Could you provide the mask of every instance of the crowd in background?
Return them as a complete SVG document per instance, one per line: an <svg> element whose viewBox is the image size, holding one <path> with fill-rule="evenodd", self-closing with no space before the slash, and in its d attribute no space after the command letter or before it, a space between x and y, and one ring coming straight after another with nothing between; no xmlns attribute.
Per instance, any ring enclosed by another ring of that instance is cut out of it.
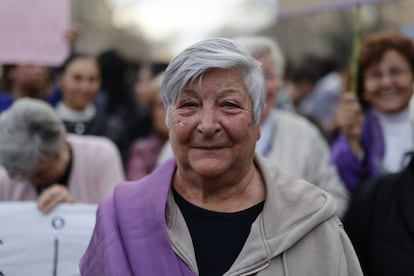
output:
<svg viewBox="0 0 414 276"><path fill-rule="evenodd" d="M402 275L406 271L414 272L410 257L414 251L414 240L411 235L414 228L411 203L412 189L409 183L413 169L410 153L414 152L414 133L410 105L414 81L414 44L410 39L395 32L384 31L365 37L361 44L357 91L350 91L349 64L339 64L335 55L309 55L296 64L291 63L278 46L276 38L251 36L234 38L262 64L267 97L265 110L261 119L261 136L256 145L256 154L264 156L289 173L309 181L329 193L334 199L338 208L337 214L343 221L359 257L363 269L367 275ZM64 185L70 192L57 198L55 203L39 203L44 205L78 201L99 203L112 189L116 182L124 180L136 181L151 173L160 163L173 156L168 140L168 129L164 122L166 112L161 96L161 79L168 64L155 61L138 63L129 61L113 50L107 50L94 56L76 52L76 44L64 63L57 67L23 64L4 64L0 84L0 118L24 98L34 98L49 103L63 127L57 134L59 139L69 134L64 140L72 147L64 147L64 156L69 155L61 174L54 177L39 177L39 167L49 166L44 159L54 160L60 149L48 156L42 153L42 145L36 144L40 152L37 159L25 173L31 183L41 183L44 187L31 191L14 192L3 187L5 183L16 186L5 174L4 167L11 178L13 173L23 175L21 167L13 166L17 161L11 157L7 159L12 144L18 141L5 136L19 119L10 115L0 128L0 159L3 167L0 171L0 200L23 200L40 198L44 189L63 179ZM65 174L82 174L81 170L102 176L109 166L121 168L108 179L115 183L105 185L99 177L77 180L91 186L103 185L100 196L83 196L79 193L90 194L90 189L71 190L75 184ZM45 131L38 136L49 146L47 124L55 118L49 114L43 123L35 122L27 128L26 135L32 135L33 127L44 127ZM80 169L76 147L97 147ZM119 164L99 163L99 158L119 160ZM98 157L99 147L108 148L111 153ZM39 107L40 112L51 112L44 107ZM15 149L16 154L23 154L22 149ZM51 207L47 206L42 208L46 213ZM54 170L53 166L42 170ZM19 108L24 109L24 102Z"/></svg>

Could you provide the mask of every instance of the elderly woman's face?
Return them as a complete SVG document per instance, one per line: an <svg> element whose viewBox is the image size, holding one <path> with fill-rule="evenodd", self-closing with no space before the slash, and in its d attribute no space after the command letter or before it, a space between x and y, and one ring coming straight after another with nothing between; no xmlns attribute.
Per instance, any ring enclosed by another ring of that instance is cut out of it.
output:
<svg viewBox="0 0 414 276"><path fill-rule="evenodd" d="M66 170L68 164L69 156L69 150L66 144L64 148L61 152L56 158L47 159L43 159L39 161L38 168L33 176L30 180L33 185L36 186L42 185L47 186L54 184L63 176Z"/></svg>
<svg viewBox="0 0 414 276"><path fill-rule="evenodd" d="M252 102L246 88L241 70L236 69L216 69L206 72L201 79L197 78L186 86L176 105L171 106L170 139L179 167L188 172L195 173L204 178L210 178L217 177L231 170L240 173L240 169L252 164L255 148L255 144L260 135L259 127L253 124Z"/></svg>
<svg viewBox="0 0 414 276"><path fill-rule="evenodd" d="M364 75L364 85L365 89L364 94L364 98L375 108L385 113L393 113L401 111L408 106L413 90L413 84L414 80L410 65L404 57L395 50L388 50L378 64L373 65L367 68Z"/></svg>

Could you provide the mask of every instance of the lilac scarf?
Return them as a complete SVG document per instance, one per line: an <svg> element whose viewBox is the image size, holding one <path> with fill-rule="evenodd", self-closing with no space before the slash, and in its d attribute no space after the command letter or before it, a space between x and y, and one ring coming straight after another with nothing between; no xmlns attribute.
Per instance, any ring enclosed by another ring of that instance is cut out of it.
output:
<svg viewBox="0 0 414 276"><path fill-rule="evenodd" d="M96 226L89 247L81 260L80 267L82 275L124 275L161 275L194 276L195 274L174 252L169 241L165 216L165 209L170 186L175 169L175 161L171 160L166 162L148 176L137 182L128 182L117 185L113 195L105 200L98 209Z"/></svg>

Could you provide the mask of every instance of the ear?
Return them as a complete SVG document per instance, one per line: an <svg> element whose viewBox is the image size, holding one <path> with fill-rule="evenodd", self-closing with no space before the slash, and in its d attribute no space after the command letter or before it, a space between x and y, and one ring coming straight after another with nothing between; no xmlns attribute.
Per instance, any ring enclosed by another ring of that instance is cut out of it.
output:
<svg viewBox="0 0 414 276"><path fill-rule="evenodd" d="M258 123L256 126L256 140L257 142L260 138L261 134L260 126Z"/></svg>

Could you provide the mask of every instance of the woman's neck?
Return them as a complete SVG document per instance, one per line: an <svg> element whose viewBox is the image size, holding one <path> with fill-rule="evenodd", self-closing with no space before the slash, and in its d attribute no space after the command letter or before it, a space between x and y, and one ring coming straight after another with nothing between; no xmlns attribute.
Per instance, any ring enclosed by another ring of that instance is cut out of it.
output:
<svg viewBox="0 0 414 276"><path fill-rule="evenodd" d="M392 113L385 113L377 109L373 108L373 113L377 116L380 121L386 123L390 123L404 121L409 120L409 116L410 116L409 112L409 108L408 107L398 112Z"/></svg>
<svg viewBox="0 0 414 276"><path fill-rule="evenodd" d="M15 85L12 90L12 94L14 99L16 99L24 97L28 97L40 99L44 99L43 100L47 98L47 91L43 91L43 90L37 87L26 87L19 85Z"/></svg>
<svg viewBox="0 0 414 276"><path fill-rule="evenodd" d="M265 199L265 184L259 171L253 164L246 174L238 177L232 176L207 180L199 177L181 175L178 169L174 177L173 185L177 192L188 201L197 206L208 210L220 212L235 212L243 210L255 205Z"/></svg>
<svg viewBox="0 0 414 276"><path fill-rule="evenodd" d="M88 105L85 109L81 110L77 110L72 108L66 104L62 102L57 105L56 110L56 111L61 118L68 121L88 121L94 117L96 113L96 108L93 104Z"/></svg>

